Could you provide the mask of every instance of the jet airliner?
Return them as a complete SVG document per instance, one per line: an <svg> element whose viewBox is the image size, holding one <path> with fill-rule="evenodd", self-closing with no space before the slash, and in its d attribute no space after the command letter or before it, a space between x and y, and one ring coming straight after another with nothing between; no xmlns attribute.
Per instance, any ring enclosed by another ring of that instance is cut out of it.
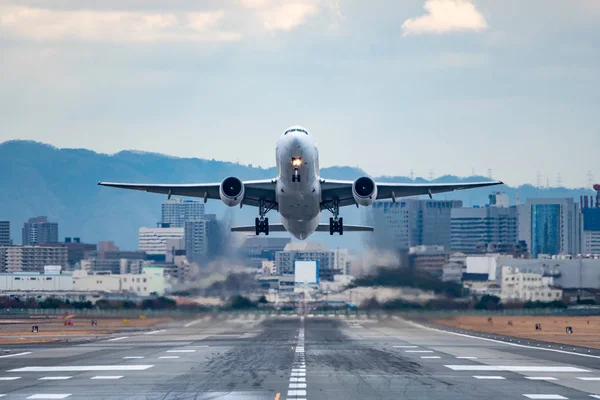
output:
<svg viewBox="0 0 600 400"><path fill-rule="evenodd" d="M253 232L257 235L263 233L287 231L297 239L307 239L314 231L322 231L341 235L346 231L373 231L373 227L356 225L344 225L343 218L339 216L340 208L346 206L369 206L377 199L391 199L395 202L397 198L409 196L428 195L431 199L433 194L502 184L501 181L447 184L379 183L367 176L359 177L354 181L334 180L326 179L320 175L318 150L313 136L302 126L292 126L284 131L276 145L276 156L277 176L271 179L247 181L243 181L236 177L228 177L219 183L179 184L150 184L99 182L98 185L164 194L169 198L173 195L203 198L205 203L209 199L219 199L229 207L246 205L258 207L258 216L254 225L230 228L235 232ZM280 213L282 224L270 224L266 214L273 209ZM319 224L320 214L324 209L332 213L329 224Z"/></svg>

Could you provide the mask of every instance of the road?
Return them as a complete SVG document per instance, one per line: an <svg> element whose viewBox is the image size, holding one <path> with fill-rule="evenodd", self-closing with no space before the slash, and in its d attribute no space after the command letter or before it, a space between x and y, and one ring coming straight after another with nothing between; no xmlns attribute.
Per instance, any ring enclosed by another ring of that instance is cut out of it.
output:
<svg viewBox="0 0 600 400"><path fill-rule="evenodd" d="M93 342L12 346L9 353L0 354L0 395L7 399L218 399L337 399L500 399L600 399L600 357L563 350L557 351L508 343L430 328L395 317L368 318L307 316L273 317L246 315L175 322L144 332L131 332L109 336Z"/></svg>

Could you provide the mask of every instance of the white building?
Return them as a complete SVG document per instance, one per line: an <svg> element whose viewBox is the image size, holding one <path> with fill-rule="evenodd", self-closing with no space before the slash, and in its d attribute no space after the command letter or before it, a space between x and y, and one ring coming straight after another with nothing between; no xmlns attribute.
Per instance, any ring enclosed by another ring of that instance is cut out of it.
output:
<svg viewBox="0 0 600 400"><path fill-rule="evenodd" d="M45 265L59 265L66 268L68 261L68 251L66 247L40 246L15 246L11 247L0 247L0 272L12 273L27 272L43 272Z"/></svg>
<svg viewBox="0 0 600 400"><path fill-rule="evenodd" d="M72 291L74 286L72 276L71 274L52 274L30 273L11 273L7 274L0 274L0 292L9 291L66 291L64 290Z"/></svg>
<svg viewBox="0 0 600 400"><path fill-rule="evenodd" d="M348 251L344 249L329 250L323 243L307 242L291 242L285 246L284 250L276 252L275 257L275 264L279 275L294 275L294 266L296 261L318 261L319 277L320 281L334 281L334 275L347 273L347 265Z"/></svg>
<svg viewBox="0 0 600 400"><path fill-rule="evenodd" d="M79 291L112 292L129 292L134 293L140 296L148 296L152 294L163 295L165 292L165 286L164 269L160 267L144 267L141 274L126 274L122 275L102 274L91 275L84 271L74 271L73 275L74 289Z"/></svg>
<svg viewBox="0 0 600 400"><path fill-rule="evenodd" d="M488 280L492 281L496 280L496 274L498 263L499 255L490 255L486 256L470 256L466 258L466 274L488 274Z"/></svg>
<svg viewBox="0 0 600 400"><path fill-rule="evenodd" d="M553 278L544 276L543 274L531 272L522 272L517 268L506 266L502 267L501 296L502 302L511 301L539 301L546 302L562 300L562 289L553 287Z"/></svg>
<svg viewBox="0 0 600 400"><path fill-rule="evenodd" d="M183 239L184 235L184 228L149 228L143 227L139 229L139 250L154 255L166 255L167 248L166 244L168 239Z"/></svg>

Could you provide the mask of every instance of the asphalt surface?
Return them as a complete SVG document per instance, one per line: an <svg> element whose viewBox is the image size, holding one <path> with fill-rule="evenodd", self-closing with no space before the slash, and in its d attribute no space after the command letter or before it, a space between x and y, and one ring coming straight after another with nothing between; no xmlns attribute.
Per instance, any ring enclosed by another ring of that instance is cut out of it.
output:
<svg viewBox="0 0 600 400"><path fill-rule="evenodd" d="M600 399L600 356L556 349L551 351L532 346L510 343L427 327L395 317L370 318L305 316L301 317L270 317L249 315L240 317L209 319L171 323L145 332L128 332L86 343L44 344L12 346L9 353L0 353L0 395L7 399L251 399L521 399Z"/></svg>

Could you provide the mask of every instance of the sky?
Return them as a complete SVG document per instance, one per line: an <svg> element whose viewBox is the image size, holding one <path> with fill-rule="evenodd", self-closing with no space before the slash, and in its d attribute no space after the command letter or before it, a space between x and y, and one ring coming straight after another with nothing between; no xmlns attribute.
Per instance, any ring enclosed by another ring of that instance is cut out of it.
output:
<svg viewBox="0 0 600 400"><path fill-rule="evenodd" d="M337 165L358 166L373 176L402 176L487 175L511 185L545 183L570 187L586 187L590 179L600 181L600 111L600 1L596 0L309 0L21 0L0 2L0 141L23 139L40 141L60 147L88 148L105 154L131 149L181 156L224 160L269 167L275 164L274 143L286 127L297 124L306 127L317 139L322 167Z"/></svg>

